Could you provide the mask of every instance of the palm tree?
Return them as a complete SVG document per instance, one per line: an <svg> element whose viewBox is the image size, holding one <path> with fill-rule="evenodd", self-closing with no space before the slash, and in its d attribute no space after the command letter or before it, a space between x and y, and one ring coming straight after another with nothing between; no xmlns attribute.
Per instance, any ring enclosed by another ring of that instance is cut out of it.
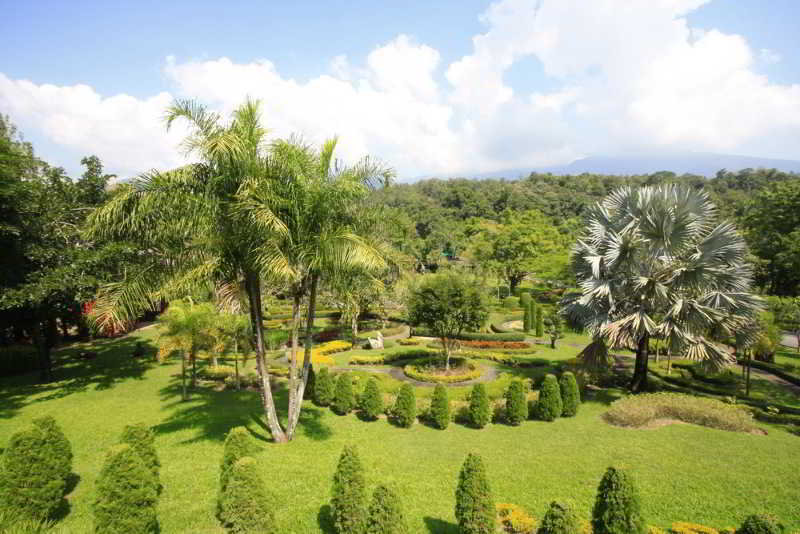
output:
<svg viewBox="0 0 800 534"><path fill-rule="evenodd" d="M250 352L250 345L253 338L251 325L248 317L242 314L220 313L215 318L212 334L214 338L214 344L213 349L216 354L224 354L229 353L233 354L234 360L236 388L241 389L239 362L243 355Z"/></svg>
<svg viewBox="0 0 800 534"><path fill-rule="evenodd" d="M615 191L588 211L584 232L573 249L572 263L581 291L580 295L566 298L561 309L573 323L588 329L595 340L585 352L594 360L603 361L604 346L636 348L636 365L630 388L635 393L646 389L649 342L651 337L662 338L670 352L717 367L734 361L727 348L711 340L720 334L729 337L751 321L760 307L760 300L750 292L751 270L745 259L747 251L744 241L732 224L718 220L716 208L704 192L679 185L670 184L637 188L624 187Z"/></svg>

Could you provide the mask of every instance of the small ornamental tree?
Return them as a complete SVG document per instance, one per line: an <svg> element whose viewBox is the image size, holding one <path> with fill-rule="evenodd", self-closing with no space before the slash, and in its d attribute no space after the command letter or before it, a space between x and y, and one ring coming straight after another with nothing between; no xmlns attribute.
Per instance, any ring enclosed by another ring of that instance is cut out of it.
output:
<svg viewBox="0 0 800 534"><path fill-rule="evenodd" d="M320 406L326 406L330 405L334 397L334 380L327 367L324 367L320 369L315 381L314 394L314 403Z"/></svg>
<svg viewBox="0 0 800 534"><path fill-rule="evenodd" d="M431 403L430 416L433 423L438 429L446 429L450 422L450 406L447 388L441 384L437 384L434 391Z"/></svg>
<svg viewBox="0 0 800 534"><path fill-rule="evenodd" d="M43 431L47 443L51 450L50 456L54 462L53 467L65 482L72 472L72 465L73 455L71 445L61 429L55 420L52 416L45 416L33 420L34 425Z"/></svg>
<svg viewBox="0 0 800 534"><path fill-rule="evenodd" d="M402 385L398 393L392 412L395 421L399 426L408 428L412 426L416 418L416 401L414 389L411 385L406 383Z"/></svg>
<svg viewBox="0 0 800 534"><path fill-rule="evenodd" d="M334 475L333 482L331 505L335 532L339 534L361 534L366 524L366 494L363 470L357 451L354 447L346 446L341 455Z"/></svg>
<svg viewBox="0 0 800 534"><path fill-rule="evenodd" d="M407 524L402 510L402 506L399 495L386 485L379 485L375 490L369 507L365 534L408 534L408 529Z"/></svg>
<svg viewBox="0 0 800 534"><path fill-rule="evenodd" d="M339 375L336 381L336 385L334 398L332 406L334 412L340 415L344 415L350 413L353 409L355 405L355 399L352 385L352 381L349 373L345 372Z"/></svg>
<svg viewBox="0 0 800 534"><path fill-rule="evenodd" d="M440 339L444 348L445 366L449 371L450 355L461 332L476 331L483 327L489 315L488 306L484 297L485 291L477 281L456 273L441 273L439 274L426 276L421 284L410 292L407 304L409 322L415 326L423 325L428 328L434 335Z"/></svg>
<svg viewBox="0 0 800 534"><path fill-rule="evenodd" d="M487 392L484 384L480 383L474 385L470 394L469 413L469 420L471 424L477 428L483 428L488 424L491 419L491 411Z"/></svg>
<svg viewBox="0 0 800 534"><path fill-rule="evenodd" d="M145 465L151 471L154 485L157 489L160 487L159 476L160 463L155 448L155 437L152 429L141 423L133 425L128 425L124 428L121 440L122 443L126 443L132 447L134 451L140 455Z"/></svg>
<svg viewBox="0 0 800 534"><path fill-rule="evenodd" d="M546 328L545 330L550 339L551 346L552 350L556 348L556 341L564 337L561 319L557 313L553 313L548 318L546 322Z"/></svg>
<svg viewBox="0 0 800 534"><path fill-rule="evenodd" d="M455 496L456 500L455 513L459 526L459 533L464 534L494 534L496 526L496 512L491 491L481 457L471 452L467 457L461 469Z"/></svg>
<svg viewBox="0 0 800 534"><path fill-rule="evenodd" d="M547 374L544 379L540 391L539 398L535 406L535 415L537 419L545 421L553 421L562 414L563 408L561 394L559 384L557 378L551 374Z"/></svg>
<svg viewBox="0 0 800 534"><path fill-rule="evenodd" d="M762 515L752 515L747 517L740 527L736 530L736 534L782 534L784 530L783 526L778 523L776 519L770 516Z"/></svg>
<svg viewBox="0 0 800 534"><path fill-rule="evenodd" d="M377 380L373 377L368 380L363 393L360 399L360 407L363 417L368 420L377 420L380 415L383 411L383 401Z"/></svg>
<svg viewBox="0 0 800 534"><path fill-rule="evenodd" d="M567 371L562 374L559 383L563 407L561 415L565 417L571 417L576 415L581 402L580 391L575 377L572 372Z"/></svg>
<svg viewBox="0 0 800 534"><path fill-rule="evenodd" d="M508 423L515 426L528 418L528 406L523 384L520 380L513 380L510 385L506 393L506 418Z"/></svg>
<svg viewBox="0 0 800 534"><path fill-rule="evenodd" d="M241 534L267 534L277 532L271 500L263 480L258 471L256 462L252 457L246 456L236 461L231 468L228 482L221 496L220 513L220 518L230 532Z"/></svg>
<svg viewBox="0 0 800 534"><path fill-rule="evenodd" d="M145 464L141 457L130 445L123 443L111 448L98 478L94 506L95 532L101 534L153 533L158 531L158 523L156 513L157 491L152 482L152 473Z"/></svg>
<svg viewBox="0 0 800 534"><path fill-rule="evenodd" d="M226 487L234 464L243 457L250 456L256 452L256 447L251 437L246 429L242 425L231 429L228 433L225 440L223 448L223 453L220 470L220 495L223 495Z"/></svg>
<svg viewBox="0 0 800 534"><path fill-rule="evenodd" d="M600 483L592 515L592 526L594 534L646 534L647 528L640 512L640 502L638 493L631 479L624 471L611 467L606 472Z"/></svg>
<svg viewBox="0 0 800 534"><path fill-rule="evenodd" d="M543 310L541 306L537 306L535 310L535 337L543 337L544 333Z"/></svg>
<svg viewBox="0 0 800 534"><path fill-rule="evenodd" d="M580 524L572 508L567 504L553 501L550 506L543 519L536 534L579 534L580 530Z"/></svg>

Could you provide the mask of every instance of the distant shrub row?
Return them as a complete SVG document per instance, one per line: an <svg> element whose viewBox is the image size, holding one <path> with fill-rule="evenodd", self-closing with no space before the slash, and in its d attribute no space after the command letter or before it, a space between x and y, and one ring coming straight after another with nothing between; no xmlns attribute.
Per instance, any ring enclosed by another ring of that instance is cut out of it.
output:
<svg viewBox="0 0 800 534"><path fill-rule="evenodd" d="M479 332L475 332L473 333L463 333L455 337L456 339L463 340L486 341L512 341L521 342L525 341L525 334L513 332L503 333ZM413 327L413 336L434 337L438 337L431 331L423 327Z"/></svg>

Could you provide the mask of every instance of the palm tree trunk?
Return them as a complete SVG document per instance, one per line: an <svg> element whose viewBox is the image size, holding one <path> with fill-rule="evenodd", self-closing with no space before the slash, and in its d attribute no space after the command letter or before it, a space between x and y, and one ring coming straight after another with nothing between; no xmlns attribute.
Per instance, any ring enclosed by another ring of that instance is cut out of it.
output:
<svg viewBox="0 0 800 534"><path fill-rule="evenodd" d="M746 381L746 388L745 397L749 397L750 393L750 389L751 383L750 379L751 377L751 352L749 349L747 352L747 356L746 360L747 364Z"/></svg>
<svg viewBox="0 0 800 534"><path fill-rule="evenodd" d="M301 288L296 288L293 295L291 334L291 345L289 361L288 409L287 440L291 440L294 429L292 422L295 414L300 410L298 405L302 403L302 396L298 401L297 394L298 385L297 370L297 352L299 343L300 313L300 307L302 296Z"/></svg>
<svg viewBox="0 0 800 534"><path fill-rule="evenodd" d="M635 365L634 374L629 387L632 393L637 393L645 391L647 387L647 379L649 348L649 335L645 334L639 341L637 345L636 360Z"/></svg>
<svg viewBox="0 0 800 534"><path fill-rule="evenodd" d="M313 329L315 317L316 299L319 274L312 274L310 288L307 314L306 335L304 346L304 357L303 364L302 379L297 387L297 401L294 412L290 412L287 432L289 441L293 438L299 418L302 406L302 401L308 379L311 362L311 355L313 340Z"/></svg>

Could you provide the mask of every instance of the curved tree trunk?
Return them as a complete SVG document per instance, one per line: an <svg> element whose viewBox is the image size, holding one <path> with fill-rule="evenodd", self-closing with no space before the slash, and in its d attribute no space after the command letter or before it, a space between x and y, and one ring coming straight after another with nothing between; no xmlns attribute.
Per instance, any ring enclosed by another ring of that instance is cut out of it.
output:
<svg viewBox="0 0 800 534"><path fill-rule="evenodd" d="M299 342L300 314L300 307L302 296L301 289L296 288L293 297L291 335L291 344L289 360L288 406L287 440L291 440L294 428L292 423L293 417L299 410L302 400L297 398L298 381L297 372L297 353Z"/></svg>
<svg viewBox="0 0 800 534"><path fill-rule="evenodd" d="M649 335L644 335L639 341L637 345L636 358L634 374L629 387L632 392L637 393L647 390L647 378L649 351Z"/></svg>
<svg viewBox="0 0 800 534"><path fill-rule="evenodd" d="M295 393L297 400L294 411L290 410L287 431L288 439L291 440L295 433L302 407L302 402L308 379L311 362L311 355L313 343L313 329L315 317L316 299L319 275L315 273L311 278L307 315L304 349L304 354L302 376Z"/></svg>

